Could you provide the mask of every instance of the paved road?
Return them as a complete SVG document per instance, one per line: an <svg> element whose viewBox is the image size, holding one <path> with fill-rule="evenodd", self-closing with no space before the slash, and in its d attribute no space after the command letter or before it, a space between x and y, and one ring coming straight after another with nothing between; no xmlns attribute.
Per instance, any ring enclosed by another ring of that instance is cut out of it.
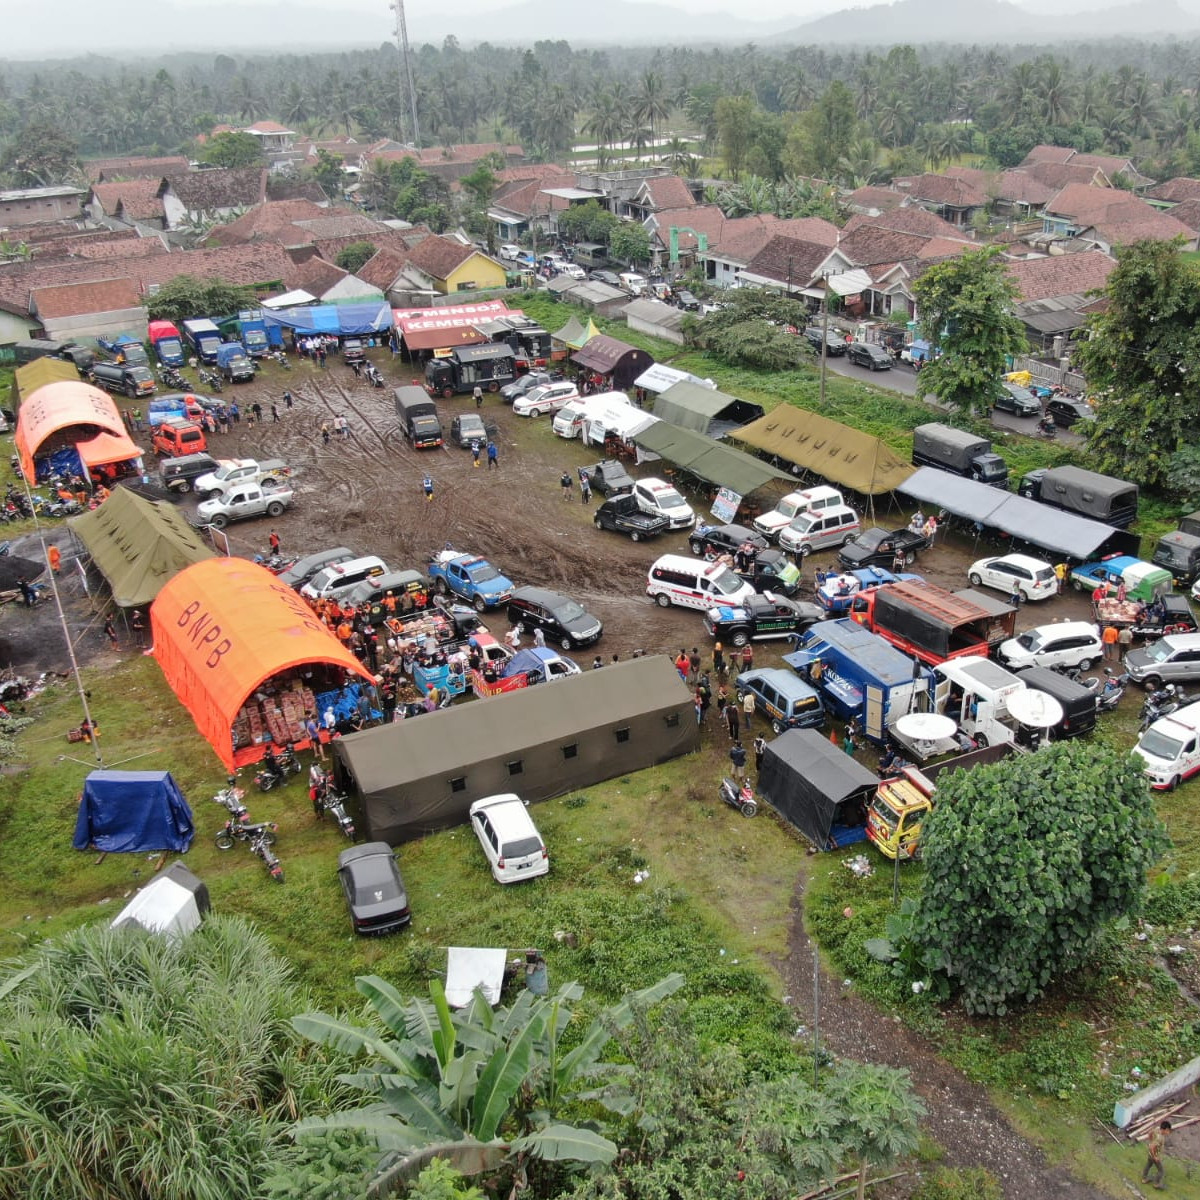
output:
<svg viewBox="0 0 1200 1200"><path fill-rule="evenodd" d="M919 375L906 365L898 364L888 371L878 372L851 363L844 357L831 357L826 360L828 370L844 377L853 378L912 397L917 396ZM1034 434L1036 417L1019 417L1009 413L993 412L991 420L998 428L1030 436ZM1067 445L1083 445L1083 438L1064 430L1060 430L1056 440ZM933 397L926 394L921 398L932 407L938 407Z"/></svg>

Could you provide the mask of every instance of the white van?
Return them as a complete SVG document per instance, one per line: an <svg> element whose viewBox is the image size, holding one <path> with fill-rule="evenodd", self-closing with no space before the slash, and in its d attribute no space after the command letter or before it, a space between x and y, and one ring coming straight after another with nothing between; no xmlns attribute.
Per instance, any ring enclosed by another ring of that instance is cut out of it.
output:
<svg viewBox="0 0 1200 1200"><path fill-rule="evenodd" d="M573 439L582 437L586 420L602 408L610 405L631 407L631 402L627 394L620 392L606 392L584 397L579 397L567 402L555 415L552 424L553 432L562 438Z"/></svg>
<svg viewBox="0 0 1200 1200"><path fill-rule="evenodd" d="M783 498L774 509L759 516L754 522L754 528L769 540L775 541L780 531L800 513L832 507L847 507L841 492L827 485L793 492Z"/></svg>
<svg viewBox="0 0 1200 1200"><path fill-rule="evenodd" d="M974 738L980 746L1008 743L1015 741L1015 723L1008 710L1008 703L1013 695L1027 691L1026 682L997 664L980 656L964 656L950 659L934 667L935 681L935 711L954 720L961 730Z"/></svg>
<svg viewBox="0 0 1200 1200"><path fill-rule="evenodd" d="M386 574L390 570L381 558L374 556L366 556L323 568L301 588L301 595L311 599L342 599L350 589L370 578Z"/></svg>
<svg viewBox="0 0 1200 1200"><path fill-rule="evenodd" d="M647 595L663 608L672 605L706 611L721 604L736 606L746 602L754 594L754 588L725 565L679 555L664 555L654 562L648 573Z"/></svg>
<svg viewBox="0 0 1200 1200"><path fill-rule="evenodd" d="M674 486L659 478L649 477L638 482L632 491L639 508L653 515L667 518L672 530L692 528L696 520L694 512Z"/></svg>
<svg viewBox="0 0 1200 1200"><path fill-rule="evenodd" d="M1133 751L1145 761L1144 770L1152 788L1159 790L1173 790L1180 783L1200 771L1200 703L1193 703L1153 722L1141 735Z"/></svg>
<svg viewBox="0 0 1200 1200"><path fill-rule="evenodd" d="M847 506L841 505L800 512L787 524L780 529L777 538L779 547L797 556L802 557L819 550L842 546L855 539L862 530L857 512Z"/></svg>
<svg viewBox="0 0 1200 1200"><path fill-rule="evenodd" d="M645 277L633 272L625 272L618 275L622 286L634 296L641 296L646 294L648 289L648 282Z"/></svg>
<svg viewBox="0 0 1200 1200"><path fill-rule="evenodd" d="M549 856L544 842L524 804L516 794L506 793L477 800L469 808L472 827L480 842L494 877L499 883L510 883L530 879L548 873L550 868Z"/></svg>

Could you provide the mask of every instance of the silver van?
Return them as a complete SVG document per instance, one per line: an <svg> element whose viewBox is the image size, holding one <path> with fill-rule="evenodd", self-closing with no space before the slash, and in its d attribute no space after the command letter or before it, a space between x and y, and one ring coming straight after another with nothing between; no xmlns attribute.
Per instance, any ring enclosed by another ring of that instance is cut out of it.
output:
<svg viewBox="0 0 1200 1200"><path fill-rule="evenodd" d="M301 589L301 594L310 599L343 599L350 590L370 578L386 575L388 568L383 560L375 556L366 556L322 568Z"/></svg>
<svg viewBox="0 0 1200 1200"><path fill-rule="evenodd" d="M836 506L801 512L778 532L779 547L799 557L822 549L840 547L853 540L861 531L861 524L857 513L847 506Z"/></svg>
<svg viewBox="0 0 1200 1200"><path fill-rule="evenodd" d="M1125 667L1131 679L1149 690L1155 690L1165 683L1190 682L1200 680L1200 632L1164 636L1155 642L1129 652L1125 658Z"/></svg>

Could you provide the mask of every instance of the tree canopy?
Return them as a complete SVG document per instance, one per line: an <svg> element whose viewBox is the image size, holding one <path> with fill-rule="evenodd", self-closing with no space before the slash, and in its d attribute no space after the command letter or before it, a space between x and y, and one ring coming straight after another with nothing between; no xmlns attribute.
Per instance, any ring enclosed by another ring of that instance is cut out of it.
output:
<svg viewBox="0 0 1200 1200"><path fill-rule="evenodd" d="M363 240L350 243L337 253L335 261L337 266L353 274L357 273L367 261L377 253L377 248L371 241Z"/></svg>
<svg viewBox="0 0 1200 1200"><path fill-rule="evenodd" d="M1017 295L1015 283L1005 271L994 246L969 251L928 268L913 284L923 336L941 349L941 356L922 370L922 385L943 403L965 413L988 413L1006 366L1006 356L1022 352L1027 346L1023 327L1013 311Z"/></svg>
<svg viewBox="0 0 1200 1200"><path fill-rule="evenodd" d="M1001 1015L1014 1003L1034 1000L1057 977L1078 965L1105 924L1122 915L1136 912L1144 896L1147 870L1166 848L1166 836L1156 814L1140 761L1130 754L1076 742L1066 742L939 779L936 805L921 834L926 871L912 929L926 968L950 981L969 1012Z"/></svg>
<svg viewBox="0 0 1200 1200"><path fill-rule="evenodd" d="M223 131L210 137L201 148L199 156L202 161L222 168L242 168L252 166L261 162L261 147L259 141L253 135L243 132Z"/></svg>
<svg viewBox="0 0 1200 1200"><path fill-rule="evenodd" d="M622 222L611 231L608 242L610 256L618 261L636 265L650 263L651 253L650 238L647 230L642 225Z"/></svg>
<svg viewBox="0 0 1200 1200"><path fill-rule="evenodd" d="M1096 413L1088 444L1100 470L1147 485L1168 483L1194 492L1184 481L1194 475L1192 443L1200 423L1200 265L1181 256L1175 243L1144 241L1117 249L1117 266L1109 276L1105 290L1106 306L1089 321L1090 338L1079 341L1075 360L1086 375Z"/></svg>
<svg viewBox="0 0 1200 1200"><path fill-rule="evenodd" d="M156 294L148 298L147 307L151 319L162 319L176 322L193 318L227 315L258 304L253 288L228 285L216 280L202 279L187 275L179 275L165 282Z"/></svg>

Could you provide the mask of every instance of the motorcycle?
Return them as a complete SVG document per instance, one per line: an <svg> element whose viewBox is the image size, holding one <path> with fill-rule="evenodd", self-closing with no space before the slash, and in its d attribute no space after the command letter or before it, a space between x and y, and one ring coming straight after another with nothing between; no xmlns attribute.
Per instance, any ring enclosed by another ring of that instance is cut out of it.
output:
<svg viewBox="0 0 1200 1200"><path fill-rule="evenodd" d="M1035 432L1038 437L1051 440L1056 438L1057 434L1057 427L1052 418L1044 417L1036 423Z"/></svg>
<svg viewBox="0 0 1200 1200"><path fill-rule="evenodd" d="M743 816L749 818L757 814L758 806L752 788L748 782L744 782L740 786L727 777L723 777L720 786L720 796L723 801L739 811Z"/></svg>
<svg viewBox="0 0 1200 1200"><path fill-rule="evenodd" d="M328 776L322 773L320 780L314 783L310 790L314 811L319 819L323 820L326 812L334 819L340 830L352 843L355 839L355 829L353 821L346 809L347 797L335 791Z"/></svg>
<svg viewBox="0 0 1200 1200"><path fill-rule="evenodd" d="M268 355L271 359L285 370L291 370L291 365L286 354L281 350L277 350Z"/></svg>
<svg viewBox="0 0 1200 1200"><path fill-rule="evenodd" d="M298 774L302 768L290 744L279 754L265 759L255 778L255 783L261 791L266 792L278 785L285 783L289 775Z"/></svg>
<svg viewBox="0 0 1200 1200"><path fill-rule="evenodd" d="M1105 673L1106 677L1102 687L1096 688L1096 706L1098 712L1111 712L1117 709L1122 698L1129 680L1128 673L1113 676L1110 669L1106 669Z"/></svg>
<svg viewBox="0 0 1200 1200"><path fill-rule="evenodd" d="M214 795L213 800L227 809L235 820L241 823L247 823L249 819L248 811L244 803L245 791L235 785L235 776L231 775L227 777L227 786L219 791Z"/></svg>
<svg viewBox="0 0 1200 1200"><path fill-rule="evenodd" d="M273 833L266 831L250 838L250 850L263 861L273 879L281 885L284 881L284 875L281 863L279 859L270 848L275 839Z"/></svg>
<svg viewBox="0 0 1200 1200"><path fill-rule="evenodd" d="M1143 732L1155 721L1177 710L1183 704L1183 699L1172 684L1152 692L1146 698L1142 707L1138 732Z"/></svg>
<svg viewBox="0 0 1200 1200"><path fill-rule="evenodd" d="M231 816L214 838L216 846L222 850L232 849L236 841L243 841L252 844L256 840L261 839L268 845L275 844L277 824L273 822L252 824L242 823Z"/></svg>

